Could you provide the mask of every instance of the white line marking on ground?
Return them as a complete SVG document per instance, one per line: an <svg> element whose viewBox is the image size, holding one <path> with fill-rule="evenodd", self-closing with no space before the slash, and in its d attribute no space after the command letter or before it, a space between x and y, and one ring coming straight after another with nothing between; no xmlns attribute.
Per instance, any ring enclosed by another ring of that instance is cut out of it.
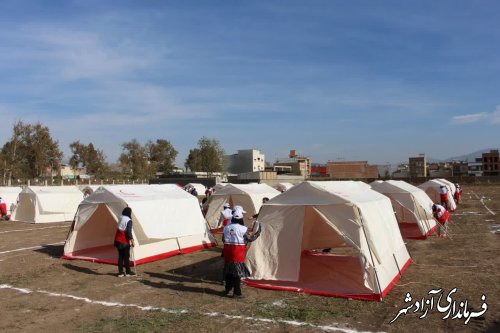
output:
<svg viewBox="0 0 500 333"><path fill-rule="evenodd" d="M476 197L482 204L490 214L495 215L496 215L496 213L492 211L492 210L488 208L484 202L484 199L487 199L483 196L479 197L475 192L472 192Z"/></svg>
<svg viewBox="0 0 500 333"><path fill-rule="evenodd" d="M5 231L1 231L0 234L15 232L21 232L28 231L39 230L55 228L68 228L68 226L64 225L66 226L55 226L47 227L37 228L23 229L9 230Z"/></svg>
<svg viewBox="0 0 500 333"><path fill-rule="evenodd" d="M54 297L68 298L79 301L82 301L86 303L100 305L108 307L131 307L139 309L143 311L159 311L174 314L185 314L193 311L183 309L175 310L162 307L147 306L143 306L135 304L126 304L115 302L98 301L83 297L60 293L56 293L43 290L35 290L35 291L27 289L14 287L7 284L0 284L0 289L10 289L24 294L39 293ZM291 326L316 328L325 331L338 331L346 333L371 333L367 331L358 331L340 327L323 325L325 326L310 324L310 323L279 319L278 320L243 316L230 315L216 312L211 312L207 313L199 313L199 314L210 317L222 317L233 320L237 319L247 321L257 321L265 323L280 324L286 324Z"/></svg>
<svg viewBox="0 0 500 333"><path fill-rule="evenodd" d="M484 202L484 199L487 199L483 196L480 200L480 201L490 214L495 215L496 215L495 212L494 212L490 209L488 208Z"/></svg>
<svg viewBox="0 0 500 333"><path fill-rule="evenodd" d="M26 248L22 248L6 251L0 252L0 254L4 254L9 253L23 251L28 250L32 250L41 249L47 246L60 245L64 244L66 242L57 242L59 243L46 244L38 246L30 247Z"/></svg>

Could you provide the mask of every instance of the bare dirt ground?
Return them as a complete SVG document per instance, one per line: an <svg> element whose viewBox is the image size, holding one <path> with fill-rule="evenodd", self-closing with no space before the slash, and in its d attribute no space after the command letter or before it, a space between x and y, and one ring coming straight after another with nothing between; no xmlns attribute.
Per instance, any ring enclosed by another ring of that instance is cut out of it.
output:
<svg viewBox="0 0 500 333"><path fill-rule="evenodd" d="M449 238L441 239L433 236L425 241L407 241L407 246L414 261L382 302L369 302L243 287L244 299L222 298L220 247L174 257L137 267L138 277L117 278L115 266L79 261L69 261L60 258L63 252L63 243L69 229L69 223L47 224L38 225L16 222L0 222L0 332L158 332L340 332L379 331L393 332L500 332L500 233L494 233L495 227L500 225L500 184L464 186L463 202L452 216ZM478 313L483 303L481 296L485 295L488 309L481 317L473 319L466 325L464 319L442 319L446 314L432 308L421 320L424 311L410 312L389 324L400 310L424 298L429 299L428 291L441 288L445 297L454 287L458 290L452 296L458 308L460 302L467 300L469 309ZM412 301L405 302L406 293L411 293Z"/></svg>

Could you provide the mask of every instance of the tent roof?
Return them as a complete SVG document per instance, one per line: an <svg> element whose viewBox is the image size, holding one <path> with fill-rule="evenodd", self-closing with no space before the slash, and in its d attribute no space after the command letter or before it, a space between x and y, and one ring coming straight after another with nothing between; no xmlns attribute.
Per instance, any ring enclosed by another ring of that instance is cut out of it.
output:
<svg viewBox="0 0 500 333"><path fill-rule="evenodd" d="M244 194L260 196L264 196L270 198L270 199L281 193L267 184L228 184L214 193L213 195L225 195Z"/></svg>
<svg viewBox="0 0 500 333"><path fill-rule="evenodd" d="M388 200L385 196L375 191L370 189L366 183L359 181L306 181L296 185L287 191L267 203L269 205L325 205L350 202L357 204L379 200Z"/></svg>
<svg viewBox="0 0 500 333"><path fill-rule="evenodd" d="M206 232L206 224L198 204L198 199L177 186L172 184L156 184L154 185L129 185L101 186L90 195L82 201L81 207L89 206L103 203L112 206L112 211L117 217L125 206L131 206L133 214L141 225L146 235L151 238L165 238L199 234Z"/></svg>
<svg viewBox="0 0 500 333"><path fill-rule="evenodd" d="M22 192L26 193L30 192L38 195L49 194L63 194L76 193L82 196L82 192L75 186L29 186L25 188L24 188Z"/></svg>

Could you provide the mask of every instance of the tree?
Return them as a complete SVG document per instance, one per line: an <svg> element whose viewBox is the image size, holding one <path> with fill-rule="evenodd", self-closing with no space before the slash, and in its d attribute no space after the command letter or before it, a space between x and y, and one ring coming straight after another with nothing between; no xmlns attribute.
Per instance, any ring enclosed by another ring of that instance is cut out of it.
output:
<svg viewBox="0 0 500 333"><path fill-rule="evenodd" d="M145 147L146 153L150 162L150 167L155 174L158 172L165 173L169 173L173 171L175 166L175 160L177 156L178 152L174 148L169 141L162 139L157 139L155 143L150 140L146 143Z"/></svg>
<svg viewBox="0 0 500 333"><path fill-rule="evenodd" d="M13 133L10 141L6 142L2 148L1 154L4 165L4 180L8 174L8 179L17 178L33 178L51 176L53 170L58 170L63 154L60 150L58 142L51 137L49 128L43 125L39 122L35 124L26 124L20 121L13 125Z"/></svg>
<svg viewBox="0 0 500 333"><path fill-rule="evenodd" d="M216 172L222 172L224 169L224 156L225 152L218 141L214 139L209 139L203 136L198 142L198 149L191 149L187 159L184 165L192 171L199 171L206 172L210 174Z"/></svg>
<svg viewBox="0 0 500 333"><path fill-rule="evenodd" d="M190 170L193 171L201 171L202 169L200 150L201 149L195 148L190 150L187 158L184 164L185 168Z"/></svg>
<svg viewBox="0 0 500 333"><path fill-rule="evenodd" d="M93 144L91 142L87 145L83 144L78 140L70 144L70 148L72 155L70 158L69 163L72 169L75 169L79 167L85 167L88 175L93 175L97 178L102 178L109 168L109 167L105 160L105 156L102 150L95 149Z"/></svg>
<svg viewBox="0 0 500 333"><path fill-rule="evenodd" d="M132 141L123 143L122 146L123 151L119 158L119 163L122 169L125 174L129 174L132 179L138 179L142 178L149 177L150 173L150 170L148 170L149 162L146 152L145 148L141 146L137 139L133 139Z"/></svg>

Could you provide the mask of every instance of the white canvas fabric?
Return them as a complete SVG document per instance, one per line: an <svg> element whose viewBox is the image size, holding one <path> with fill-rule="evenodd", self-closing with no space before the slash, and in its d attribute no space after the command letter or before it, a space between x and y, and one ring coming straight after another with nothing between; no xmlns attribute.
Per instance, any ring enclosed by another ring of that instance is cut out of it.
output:
<svg viewBox="0 0 500 333"><path fill-rule="evenodd" d="M23 189L19 194L19 201L12 214L11 220L34 223L46 223L72 221L79 205L83 199L83 193L75 186L30 186Z"/></svg>
<svg viewBox="0 0 500 333"><path fill-rule="evenodd" d="M273 188L279 191L280 192L284 192L295 186L291 183L283 182L285 183L279 183L274 185Z"/></svg>
<svg viewBox="0 0 500 333"><path fill-rule="evenodd" d="M438 228L432 213L432 206L433 202L423 190L406 182L397 180L389 180L387 181L375 181L370 184L372 189L387 196L391 201L403 238L416 239L424 239Z"/></svg>
<svg viewBox="0 0 500 333"><path fill-rule="evenodd" d="M197 198L188 193L176 185L167 184L163 185L124 185L102 186L97 189L80 204L74 224L66 242L64 250L64 258L81 259L116 264L117 256L113 246L118 220L123 209L128 206L132 209L133 233L135 243L133 260L139 264L160 259L181 253L185 253L208 247L214 246L215 242L209 231L200 209Z"/></svg>
<svg viewBox="0 0 500 333"><path fill-rule="evenodd" d="M13 211L16 205L18 200L18 196L22 190L22 188L20 187L13 187L15 186L10 187L6 186L7 187L0 187L0 197L4 199L6 202L8 214L12 214Z"/></svg>
<svg viewBox="0 0 500 333"><path fill-rule="evenodd" d="M252 273L251 278L245 281L252 286L274 289L300 291L324 295L348 297L371 300L378 300L384 297L411 261L399 231L389 198L371 189L361 182L345 181L332 181L318 182L308 181L297 185L288 191L276 197L263 206L259 216L262 227L261 237L249 245L246 262ZM323 253L321 249L332 249L332 253Z"/></svg>
<svg viewBox="0 0 500 333"><path fill-rule="evenodd" d="M419 188L425 191L425 192L434 203L439 203L441 202L439 193L439 189L441 185L447 186L448 191L448 205L449 203L448 211L455 211L457 207L453 197L453 190L447 183L443 182L439 179L431 179L417 186Z"/></svg>
<svg viewBox="0 0 500 333"><path fill-rule="evenodd" d="M280 194L280 192L266 184L229 184L212 194L207 203L208 209L205 217L211 229L215 229L220 227L220 214L223 209L223 206L227 201L233 208L236 204L242 206L246 212L245 217L245 223L248 227L250 223L247 218L252 216L258 212L262 205L262 199L266 197L271 199Z"/></svg>

